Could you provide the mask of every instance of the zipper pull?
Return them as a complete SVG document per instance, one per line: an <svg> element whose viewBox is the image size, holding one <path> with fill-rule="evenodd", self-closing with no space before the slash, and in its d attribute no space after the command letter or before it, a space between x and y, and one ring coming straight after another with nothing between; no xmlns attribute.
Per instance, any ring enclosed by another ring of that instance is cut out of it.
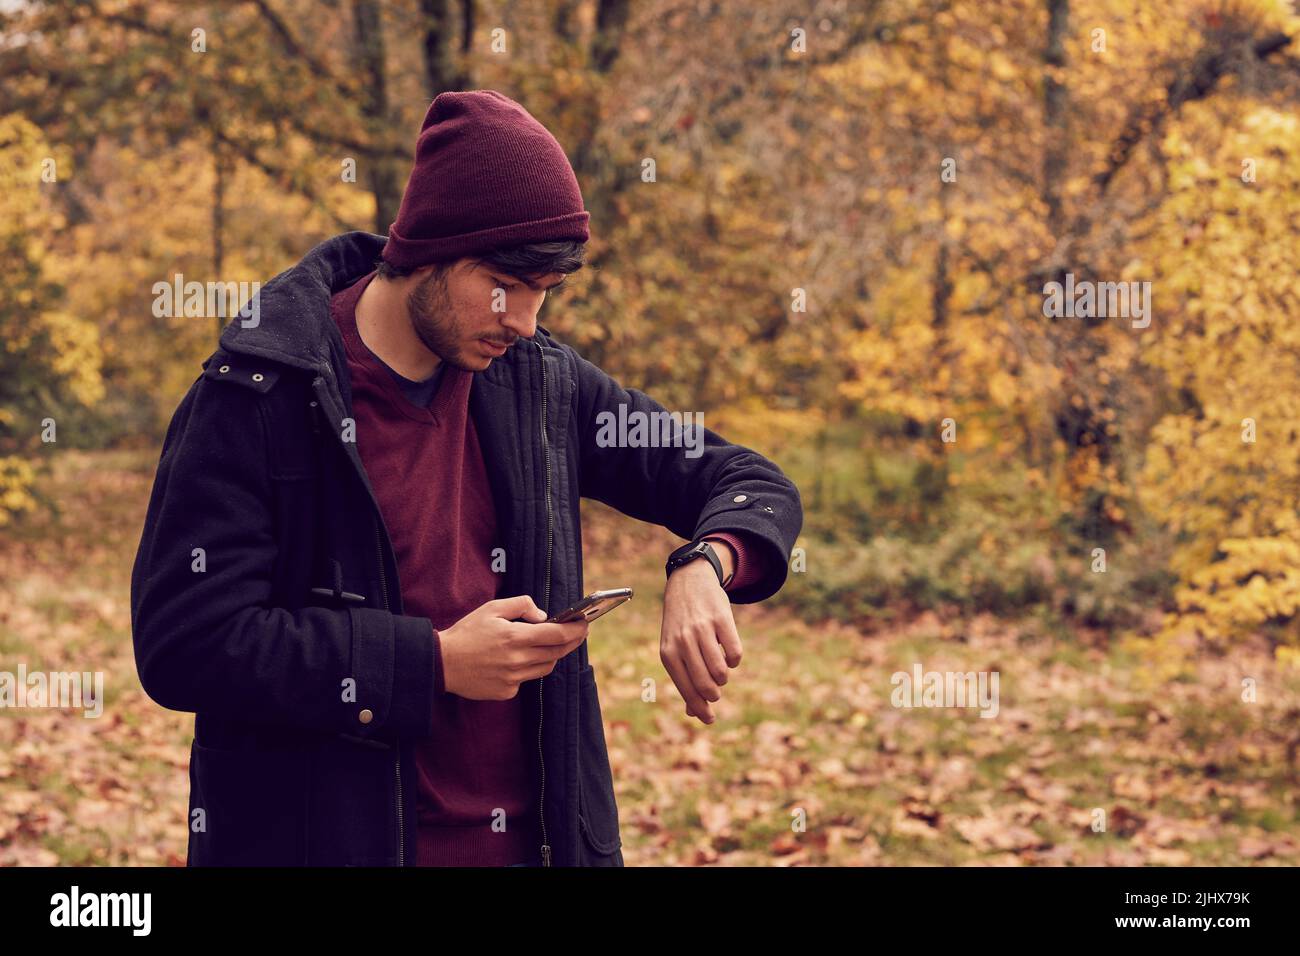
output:
<svg viewBox="0 0 1300 956"><path fill-rule="evenodd" d="M543 866L549 867L551 864L551 847L544 843L541 847Z"/></svg>

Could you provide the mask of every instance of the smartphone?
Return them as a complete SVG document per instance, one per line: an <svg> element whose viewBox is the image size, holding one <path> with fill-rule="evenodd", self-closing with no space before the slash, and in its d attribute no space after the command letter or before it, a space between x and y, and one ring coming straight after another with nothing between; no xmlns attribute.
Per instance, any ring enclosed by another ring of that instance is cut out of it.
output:
<svg viewBox="0 0 1300 956"><path fill-rule="evenodd" d="M572 606L548 619L549 623L566 623L584 619L590 622L602 616L631 598L633 593L630 587L593 592Z"/></svg>

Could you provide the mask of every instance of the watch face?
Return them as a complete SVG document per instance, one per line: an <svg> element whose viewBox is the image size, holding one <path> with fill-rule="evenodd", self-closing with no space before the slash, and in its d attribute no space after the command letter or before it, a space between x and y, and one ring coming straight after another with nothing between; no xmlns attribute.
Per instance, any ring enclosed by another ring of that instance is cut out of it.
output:
<svg viewBox="0 0 1300 956"><path fill-rule="evenodd" d="M698 546L685 546L673 559L675 563L681 563L689 559L699 553L699 547Z"/></svg>
<svg viewBox="0 0 1300 956"><path fill-rule="evenodd" d="M675 569L695 559L704 558L712 565L718 560L712 553L713 549L708 542L703 541L688 547L672 563L671 568Z"/></svg>
<svg viewBox="0 0 1300 956"><path fill-rule="evenodd" d="M686 563L704 554L703 549L704 541L698 544L683 546L679 553L670 558L669 567L674 570Z"/></svg>

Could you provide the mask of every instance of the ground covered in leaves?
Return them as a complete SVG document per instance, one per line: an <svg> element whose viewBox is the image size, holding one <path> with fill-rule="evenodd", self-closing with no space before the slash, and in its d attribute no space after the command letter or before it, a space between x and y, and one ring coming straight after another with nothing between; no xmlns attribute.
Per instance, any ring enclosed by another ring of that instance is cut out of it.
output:
<svg viewBox="0 0 1300 956"><path fill-rule="evenodd" d="M1150 687L1137 661L1102 634L1054 629L1038 622L920 615L887 631L803 621L779 606L735 608L745 652L708 727L685 715L682 701L657 658L664 556L677 541L668 533L587 502L583 527L591 587L633 586L637 598L591 628L590 654L598 675L628 865L1204 865L1300 863L1296 782L1300 675L1279 667L1262 644L1200 658L1194 678ZM46 709L0 709L0 865L77 864L184 865L191 715L163 710L145 696L136 677L130 636L129 581L157 452L60 453L53 482L44 486L57 511L0 534L0 671L104 671L104 715ZM999 714L986 720L973 710L893 707L890 676L920 663L928 671L998 670L1001 680ZM1242 677L1256 681L1257 701L1241 701ZM810 574L816 574L816 546L806 542Z"/></svg>

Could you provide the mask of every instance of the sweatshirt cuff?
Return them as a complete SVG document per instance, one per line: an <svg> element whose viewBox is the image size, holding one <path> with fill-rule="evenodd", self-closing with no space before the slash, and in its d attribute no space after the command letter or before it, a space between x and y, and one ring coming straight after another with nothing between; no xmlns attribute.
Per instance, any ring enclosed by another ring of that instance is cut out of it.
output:
<svg viewBox="0 0 1300 956"><path fill-rule="evenodd" d="M760 549L750 542L747 546L747 534L736 532L711 532L705 536L704 540L719 539L731 545L735 553L735 564L733 576L723 590L730 592L758 581L763 577L763 563Z"/></svg>

